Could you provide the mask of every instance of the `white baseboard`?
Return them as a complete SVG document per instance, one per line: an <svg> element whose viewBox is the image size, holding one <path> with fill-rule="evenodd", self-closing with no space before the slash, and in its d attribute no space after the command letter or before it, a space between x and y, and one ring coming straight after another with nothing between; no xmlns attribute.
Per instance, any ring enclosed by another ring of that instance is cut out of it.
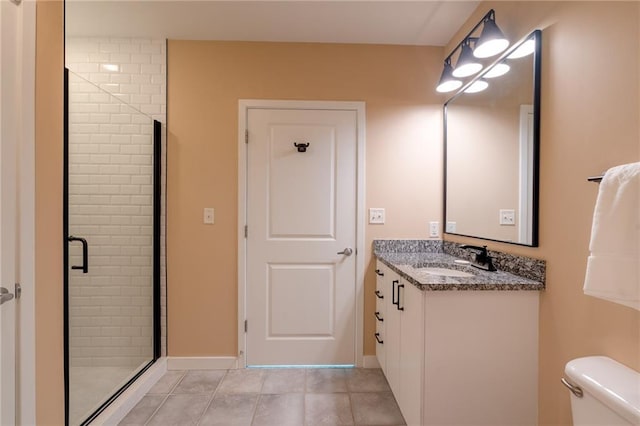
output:
<svg viewBox="0 0 640 426"><path fill-rule="evenodd" d="M238 359L235 357L168 357L167 362L167 370L205 370L228 369L234 369L238 368Z"/></svg>
<svg viewBox="0 0 640 426"><path fill-rule="evenodd" d="M363 358L363 367L366 368L380 368L380 365L375 355L364 355Z"/></svg>
<svg viewBox="0 0 640 426"><path fill-rule="evenodd" d="M128 413L147 393L151 388L167 371L167 358L160 358L133 383L97 417L90 423L93 425L106 425L104 426L118 425L121 421Z"/></svg>

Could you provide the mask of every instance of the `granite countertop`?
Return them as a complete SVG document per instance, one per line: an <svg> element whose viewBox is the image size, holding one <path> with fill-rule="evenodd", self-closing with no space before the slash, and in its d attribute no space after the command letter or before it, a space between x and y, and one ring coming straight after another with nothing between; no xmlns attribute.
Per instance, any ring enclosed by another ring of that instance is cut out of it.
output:
<svg viewBox="0 0 640 426"><path fill-rule="evenodd" d="M441 252L384 252L376 251L375 255L380 261L409 282L422 290L429 291L492 290L544 290L544 282L531 279L500 270L493 272L485 271L467 264L459 264L454 261L460 258ZM473 277L453 277L430 274L419 268L426 266L453 269L473 274Z"/></svg>

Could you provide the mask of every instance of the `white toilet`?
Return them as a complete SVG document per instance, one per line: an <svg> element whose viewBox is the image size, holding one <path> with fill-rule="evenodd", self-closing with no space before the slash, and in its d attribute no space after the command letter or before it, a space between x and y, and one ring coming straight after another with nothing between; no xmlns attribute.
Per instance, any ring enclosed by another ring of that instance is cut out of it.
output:
<svg viewBox="0 0 640 426"><path fill-rule="evenodd" d="M572 391L571 402L573 421L573 425L600 425L604 426L625 425L640 425L640 373L633 370L607 357L601 356L593 356L574 359L566 364L565 369L566 378L561 381Z"/></svg>

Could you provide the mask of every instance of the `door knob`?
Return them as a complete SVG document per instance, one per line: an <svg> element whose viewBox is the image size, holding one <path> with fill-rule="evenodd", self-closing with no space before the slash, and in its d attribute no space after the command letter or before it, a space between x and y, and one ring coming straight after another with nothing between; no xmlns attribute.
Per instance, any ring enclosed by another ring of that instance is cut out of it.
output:
<svg viewBox="0 0 640 426"><path fill-rule="evenodd" d="M341 251L336 254L340 254L344 255L349 256L353 254L353 250L350 248L348 247Z"/></svg>
<svg viewBox="0 0 640 426"><path fill-rule="evenodd" d="M7 288L1 287L0 288L0 305L13 299L14 298L14 294L10 293Z"/></svg>

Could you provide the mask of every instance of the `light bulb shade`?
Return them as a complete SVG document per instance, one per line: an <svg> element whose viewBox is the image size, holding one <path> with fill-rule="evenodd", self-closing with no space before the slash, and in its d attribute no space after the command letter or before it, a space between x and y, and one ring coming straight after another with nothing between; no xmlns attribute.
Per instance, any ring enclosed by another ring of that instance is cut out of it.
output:
<svg viewBox="0 0 640 426"><path fill-rule="evenodd" d="M474 54L476 58L486 58L494 56L504 51L509 46L509 42L492 18L485 20L482 32L475 45Z"/></svg>
<svg viewBox="0 0 640 426"><path fill-rule="evenodd" d="M462 81L461 81L452 76L453 68L449 62L445 62L444 68L437 87L436 86L436 91L442 93L450 92L459 88L462 86Z"/></svg>
<svg viewBox="0 0 640 426"><path fill-rule="evenodd" d="M461 45L461 52L457 61L456 66L452 73L454 77L467 77L474 74L478 72L483 68L482 64L477 61L471 48L467 41Z"/></svg>
<svg viewBox="0 0 640 426"><path fill-rule="evenodd" d="M466 93L477 93L482 91L486 89L489 85L486 81L480 79L471 84L471 85L463 91Z"/></svg>
<svg viewBox="0 0 640 426"><path fill-rule="evenodd" d="M521 58L527 56L531 54L535 51L535 40L531 39L528 39L519 46L511 53L509 54L508 59L514 59Z"/></svg>
<svg viewBox="0 0 640 426"><path fill-rule="evenodd" d="M510 70L510 66L505 62L501 62L496 64L490 69L481 77L486 78L493 78L501 76L506 74Z"/></svg>

